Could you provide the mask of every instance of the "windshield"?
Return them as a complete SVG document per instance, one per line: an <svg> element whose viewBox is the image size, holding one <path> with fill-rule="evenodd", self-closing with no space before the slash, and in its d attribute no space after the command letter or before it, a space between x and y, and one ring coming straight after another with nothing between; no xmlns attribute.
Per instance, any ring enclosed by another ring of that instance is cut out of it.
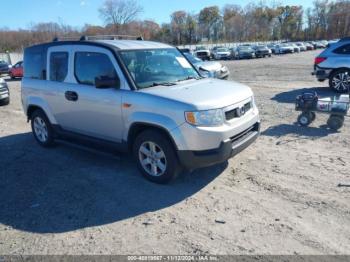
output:
<svg viewBox="0 0 350 262"><path fill-rule="evenodd" d="M252 51L252 48L247 46L241 46L240 48L239 46L239 51Z"/></svg>
<svg viewBox="0 0 350 262"><path fill-rule="evenodd" d="M141 89L161 85L171 85L176 84L176 82L192 79L200 78L199 74L177 49L173 48L167 49L140 50L122 51L120 53L122 59L134 81L137 87Z"/></svg>
<svg viewBox="0 0 350 262"><path fill-rule="evenodd" d="M228 52L228 49L224 48L220 48L216 50L219 52Z"/></svg>
<svg viewBox="0 0 350 262"><path fill-rule="evenodd" d="M265 46L258 46L257 49L260 50L267 49L267 47Z"/></svg>
<svg viewBox="0 0 350 262"><path fill-rule="evenodd" d="M198 58L193 56L192 54L188 53L184 53L184 56L193 64L199 63L204 61L202 61L202 60Z"/></svg>

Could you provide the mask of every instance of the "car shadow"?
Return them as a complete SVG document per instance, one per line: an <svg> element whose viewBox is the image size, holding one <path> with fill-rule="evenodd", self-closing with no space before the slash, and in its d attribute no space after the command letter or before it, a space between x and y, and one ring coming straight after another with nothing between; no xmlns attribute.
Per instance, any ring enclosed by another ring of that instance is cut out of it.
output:
<svg viewBox="0 0 350 262"><path fill-rule="evenodd" d="M330 129L327 125L322 125L319 127L303 127L299 125L296 123L292 124L281 124L267 128L267 129L260 134L263 136L275 137L279 138L288 135L294 135L295 139L291 139L293 140L310 139L315 139L328 136L328 135L333 134L338 132ZM279 141L278 144L282 143L283 142ZM289 139L288 142L290 142Z"/></svg>
<svg viewBox="0 0 350 262"><path fill-rule="evenodd" d="M11 77L7 77L3 79L7 82L19 82L23 79L21 78L16 78L12 79Z"/></svg>
<svg viewBox="0 0 350 262"><path fill-rule="evenodd" d="M87 150L64 144L59 144L52 149L41 148L34 140L31 133L25 133L0 138L0 189L0 223L4 224L19 230L38 233L58 233L107 224L136 217L139 215L163 209L179 203L192 196L206 186L225 170L227 163L190 173L182 175L169 185L159 185L149 182L142 177L136 168L134 162L126 155L113 155Z"/></svg>
<svg viewBox="0 0 350 262"><path fill-rule="evenodd" d="M326 87L312 87L310 88L301 88L290 90L276 94L275 96L271 98L271 100L276 101L280 103L295 103L295 100L297 96L305 92L315 92L321 97L327 97L332 96L339 95L334 92L328 88Z"/></svg>

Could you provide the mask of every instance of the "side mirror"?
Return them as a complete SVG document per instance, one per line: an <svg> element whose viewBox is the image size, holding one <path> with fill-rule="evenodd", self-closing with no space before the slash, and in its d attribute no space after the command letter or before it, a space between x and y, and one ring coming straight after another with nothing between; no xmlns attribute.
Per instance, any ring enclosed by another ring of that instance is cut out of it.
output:
<svg viewBox="0 0 350 262"><path fill-rule="evenodd" d="M95 78L95 87L99 89L110 88L119 88L120 86L120 81L118 77L114 77L114 78L106 76L100 76Z"/></svg>

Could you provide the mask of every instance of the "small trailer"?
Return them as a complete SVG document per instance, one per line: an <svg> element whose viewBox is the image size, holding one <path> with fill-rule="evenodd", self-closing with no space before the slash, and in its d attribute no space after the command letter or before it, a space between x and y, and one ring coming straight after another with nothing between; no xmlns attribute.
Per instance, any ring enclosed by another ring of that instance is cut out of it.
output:
<svg viewBox="0 0 350 262"><path fill-rule="evenodd" d="M302 111L298 118L298 123L302 126L307 126L313 122L316 117L316 113L330 114L327 124L332 130L338 130L343 126L345 118L348 114L350 102L350 94L345 94L338 97L333 97L319 98L316 92L311 92L305 93L296 97L296 106L295 104L296 111Z"/></svg>

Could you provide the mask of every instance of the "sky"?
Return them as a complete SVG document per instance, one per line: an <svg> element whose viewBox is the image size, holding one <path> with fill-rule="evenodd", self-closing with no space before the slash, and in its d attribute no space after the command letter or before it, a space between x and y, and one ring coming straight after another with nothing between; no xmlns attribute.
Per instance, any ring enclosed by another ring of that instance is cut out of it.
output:
<svg viewBox="0 0 350 262"><path fill-rule="evenodd" d="M1 11L0 28L20 29L28 29L33 23L44 22L57 22L66 24L81 28L86 24L103 25L103 22L99 16L98 9L103 4L104 0L9 0L1 0ZM138 1L144 10L139 19L151 19L160 24L170 21L170 14L175 11L180 10L184 10L191 13L196 13L206 6L217 5L221 8L226 4L236 4L244 6L249 2L257 2L259 1L227 0L139 0ZM301 5L306 8L312 5L313 0L278 0L279 3L288 4Z"/></svg>

